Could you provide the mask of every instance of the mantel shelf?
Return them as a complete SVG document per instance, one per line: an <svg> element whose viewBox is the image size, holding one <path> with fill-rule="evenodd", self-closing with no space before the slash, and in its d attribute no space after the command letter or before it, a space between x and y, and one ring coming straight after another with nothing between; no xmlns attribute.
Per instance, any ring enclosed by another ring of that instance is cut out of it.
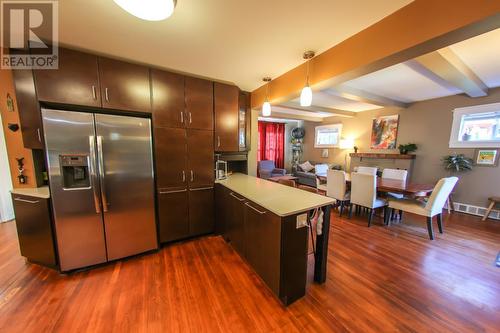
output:
<svg viewBox="0 0 500 333"><path fill-rule="evenodd" d="M401 154L381 153L350 153L350 157L364 158L377 159L401 159L406 160L415 159L417 155L407 154Z"/></svg>

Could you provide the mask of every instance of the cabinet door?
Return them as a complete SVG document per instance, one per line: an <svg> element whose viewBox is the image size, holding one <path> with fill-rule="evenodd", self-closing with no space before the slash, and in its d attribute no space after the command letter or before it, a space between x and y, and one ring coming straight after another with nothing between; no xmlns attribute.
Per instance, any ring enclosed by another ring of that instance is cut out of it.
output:
<svg viewBox="0 0 500 333"><path fill-rule="evenodd" d="M189 189L189 223L190 235L193 236L210 233L214 232L214 191L213 187L206 187L208 188Z"/></svg>
<svg viewBox="0 0 500 333"><path fill-rule="evenodd" d="M35 89L33 74L31 70L13 70L13 79L16 91L17 109L19 113L21 131L23 140L23 144L25 148L34 149L44 149L42 130L42 124L41 115Z"/></svg>
<svg viewBox="0 0 500 333"><path fill-rule="evenodd" d="M192 188L213 186L214 180L214 163L213 140L213 131L205 130L195 130L191 129L187 130L188 152L188 173L189 187Z"/></svg>
<svg viewBox="0 0 500 333"><path fill-rule="evenodd" d="M175 189L186 188L187 182L186 163L187 153L186 130L177 128L154 128L155 152L156 178L158 188L160 189L177 188Z"/></svg>
<svg viewBox="0 0 500 333"><path fill-rule="evenodd" d="M152 86L152 102L153 122L155 127L174 127L181 128L185 126L185 104L184 97L184 76L177 74L153 69L151 70Z"/></svg>
<svg viewBox="0 0 500 333"><path fill-rule="evenodd" d="M245 205L246 199L235 193L230 191L229 193L230 199L228 203L228 212L226 228L226 232L227 238L233 247L242 257L246 257L246 250L245 227Z"/></svg>
<svg viewBox="0 0 500 333"><path fill-rule="evenodd" d="M107 108L129 111L151 112L151 107L150 85L149 74L149 68L143 66L105 58L99 58L99 76L101 85L102 107Z"/></svg>
<svg viewBox="0 0 500 333"><path fill-rule="evenodd" d="M245 226L246 230L245 237L245 241L248 245L246 248L246 259L253 268L266 283L276 295L279 295L280 277L281 231L281 218L259 206L252 202L247 202L245 205Z"/></svg>
<svg viewBox="0 0 500 333"><path fill-rule="evenodd" d="M228 239L226 232L226 226L228 218L229 206L231 199L229 195L230 191L225 187L219 184L215 184L215 192L214 196L215 204L215 230L216 234L222 235L227 242Z"/></svg>
<svg viewBox="0 0 500 333"><path fill-rule="evenodd" d="M101 107L101 100L98 79L98 71L97 56L76 51L61 48L59 51L59 65L57 70L48 70L44 69L34 70L35 80L38 97L40 101L96 107Z"/></svg>
<svg viewBox="0 0 500 333"><path fill-rule="evenodd" d="M238 137L239 127L239 89L235 86L218 83L214 83L215 125L215 151L226 152L235 152L239 151Z"/></svg>
<svg viewBox="0 0 500 333"><path fill-rule="evenodd" d="M25 257L30 261L53 267L57 265L54 246L48 200L34 197L24 196L14 194L12 195L16 220L16 225L21 255Z"/></svg>
<svg viewBox="0 0 500 333"><path fill-rule="evenodd" d="M185 94L187 125L188 128L199 129L213 130L214 124L213 116L214 112L213 99L213 82L201 79L190 77L186 77L185 86Z"/></svg>
<svg viewBox="0 0 500 333"><path fill-rule="evenodd" d="M181 190L175 190L169 191L165 190L158 191L158 204L160 243L177 240L185 238L189 236L189 213L188 215L189 208L188 193L186 189Z"/></svg>

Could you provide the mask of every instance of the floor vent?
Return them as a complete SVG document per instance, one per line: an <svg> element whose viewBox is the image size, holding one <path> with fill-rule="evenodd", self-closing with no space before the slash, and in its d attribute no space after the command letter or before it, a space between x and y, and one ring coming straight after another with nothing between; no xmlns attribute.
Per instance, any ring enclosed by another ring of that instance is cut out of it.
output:
<svg viewBox="0 0 500 333"><path fill-rule="evenodd" d="M454 208L456 211L473 215L482 216L484 215L487 209L487 208L483 207L475 206L463 203L458 203L454 202ZM490 219L493 219L500 220L500 211L498 210L492 210L489 216Z"/></svg>

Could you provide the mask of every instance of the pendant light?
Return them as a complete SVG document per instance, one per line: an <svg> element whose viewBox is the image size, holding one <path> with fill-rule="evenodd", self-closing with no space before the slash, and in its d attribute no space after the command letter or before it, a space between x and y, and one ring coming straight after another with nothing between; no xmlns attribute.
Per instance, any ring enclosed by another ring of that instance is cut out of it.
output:
<svg viewBox="0 0 500 333"><path fill-rule="evenodd" d="M269 117L271 114L271 105L269 101L269 81L270 83L272 79L269 77L265 77L264 76L263 81L266 82L266 99L262 107L262 116L267 117Z"/></svg>
<svg viewBox="0 0 500 333"><path fill-rule="evenodd" d="M302 90L300 98L300 105L304 107L308 107L312 105L312 90L309 85L309 71L310 61L314 56L315 55L314 51L308 51L303 54L303 60L304 58L307 62L307 69L306 84L304 88Z"/></svg>
<svg viewBox="0 0 500 333"><path fill-rule="evenodd" d="M172 15L177 3L177 0L150 0L146 1L142 0L114 0L114 2L124 10L133 15L144 20L153 21L160 21L166 19Z"/></svg>

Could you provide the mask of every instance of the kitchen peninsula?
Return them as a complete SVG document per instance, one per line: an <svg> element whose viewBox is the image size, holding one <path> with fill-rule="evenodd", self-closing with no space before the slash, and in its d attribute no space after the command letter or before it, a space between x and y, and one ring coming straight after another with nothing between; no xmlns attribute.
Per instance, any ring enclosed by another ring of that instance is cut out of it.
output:
<svg viewBox="0 0 500 333"><path fill-rule="evenodd" d="M248 263L283 303L287 305L304 296L307 276L308 238L307 213L317 208L323 209L322 233L316 237L314 276L315 282L322 283L326 280L326 270L330 209L333 199L251 176L237 173L230 176L226 180L216 181L216 229Z"/></svg>

